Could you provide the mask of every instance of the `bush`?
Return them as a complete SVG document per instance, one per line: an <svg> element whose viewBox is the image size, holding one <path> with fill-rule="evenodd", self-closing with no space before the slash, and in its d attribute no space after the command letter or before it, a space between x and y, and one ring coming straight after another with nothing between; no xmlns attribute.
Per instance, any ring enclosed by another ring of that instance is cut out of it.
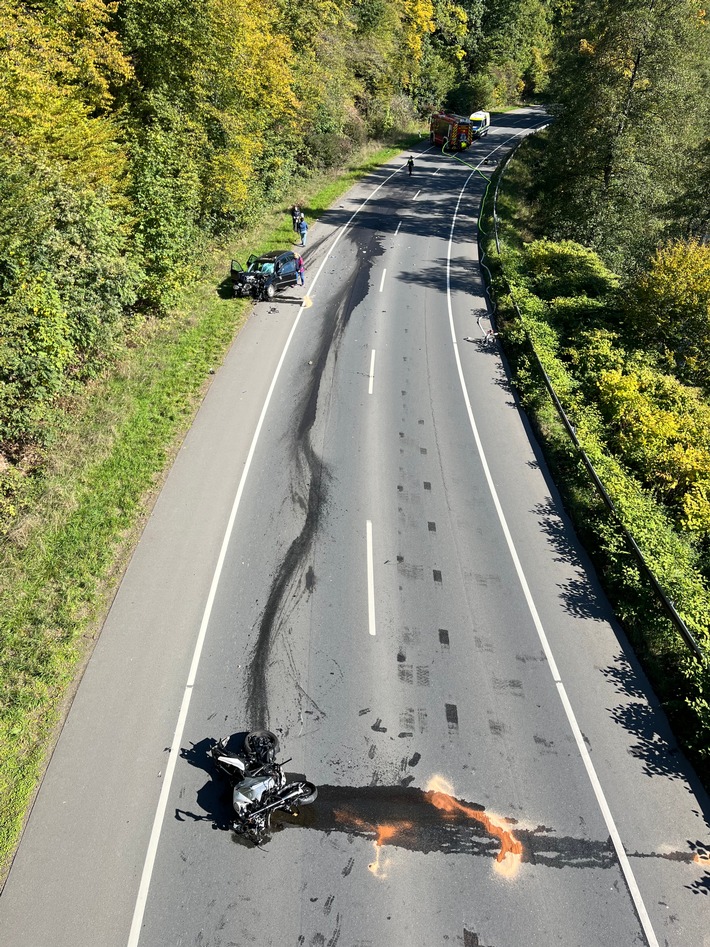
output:
<svg viewBox="0 0 710 947"><path fill-rule="evenodd" d="M546 239L535 241L526 247L525 258L526 268L531 278L534 290L542 298L550 300L559 297L585 296L594 299L608 295L618 287L619 280L603 263L597 253L573 241L566 240L556 243Z"/></svg>

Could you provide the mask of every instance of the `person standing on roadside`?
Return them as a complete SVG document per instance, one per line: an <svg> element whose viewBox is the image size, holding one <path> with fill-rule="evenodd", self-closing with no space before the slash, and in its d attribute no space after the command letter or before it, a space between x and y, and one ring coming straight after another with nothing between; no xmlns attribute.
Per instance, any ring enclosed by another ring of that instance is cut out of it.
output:
<svg viewBox="0 0 710 947"><path fill-rule="evenodd" d="M294 232L298 232L298 224L300 219L301 213L299 205L294 205L291 209L293 228Z"/></svg>
<svg viewBox="0 0 710 947"><path fill-rule="evenodd" d="M305 267L304 262L302 256L299 255L296 262L297 285L305 286Z"/></svg>
<svg viewBox="0 0 710 947"><path fill-rule="evenodd" d="M306 246L307 233L308 229L308 225L303 214L301 214L298 225L298 232L301 238L301 246Z"/></svg>
<svg viewBox="0 0 710 947"><path fill-rule="evenodd" d="M407 162L408 172L410 177L412 174L414 165L413 158L414 157L410 156Z"/></svg>

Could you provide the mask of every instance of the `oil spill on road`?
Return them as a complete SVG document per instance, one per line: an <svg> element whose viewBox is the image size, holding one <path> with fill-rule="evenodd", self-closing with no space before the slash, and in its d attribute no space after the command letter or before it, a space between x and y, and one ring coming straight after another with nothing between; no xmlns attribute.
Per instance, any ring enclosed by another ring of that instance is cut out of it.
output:
<svg viewBox="0 0 710 947"><path fill-rule="evenodd" d="M523 828L513 820L488 813L484 806L462 799L437 789L425 790L416 787L390 786L340 787L321 785L316 803L301 810L297 818L277 815L284 828L295 826L327 833L342 833L371 840L376 849L391 846L412 852L475 856L491 859L501 875L512 877L520 865L527 863L554 868L609 868L617 864L611 842L555 835L549 827ZM380 873L383 867L382 857L376 854L374 864Z"/></svg>
<svg viewBox="0 0 710 947"><path fill-rule="evenodd" d="M315 830L327 834L340 833L369 840L376 849L372 865L383 878L386 867L380 848L387 846L424 854L434 853L483 857L493 860L499 874L511 878L524 863L549 868L607 869L618 865L611 841L557 835L552 826L525 827L515 820L490 813L484 806L455 796L449 783L438 775L430 780L426 789L403 785L358 787L319 785L316 801L290 816L282 812L275 813L272 819L273 831L296 828ZM215 740L207 739L181 752L181 758L208 774L209 778L197 794L196 801L199 812L176 808L174 817L177 822L207 822L215 829L228 830L233 818L230 791L219 777L209 752ZM710 863L710 851L706 843L690 842L687 851L632 852L634 858L655 858L696 865L703 869ZM695 893L707 895L710 888L708 872L688 886ZM342 873L345 878L351 874L355 863L351 857ZM287 780L304 779L303 774L286 772Z"/></svg>

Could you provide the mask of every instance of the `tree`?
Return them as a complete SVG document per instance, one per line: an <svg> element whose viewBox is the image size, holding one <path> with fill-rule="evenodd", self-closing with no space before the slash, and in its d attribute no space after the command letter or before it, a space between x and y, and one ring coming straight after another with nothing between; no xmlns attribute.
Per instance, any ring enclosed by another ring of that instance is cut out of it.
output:
<svg viewBox="0 0 710 947"><path fill-rule="evenodd" d="M28 438L39 437L46 407L71 377L92 374L106 357L121 328L125 309L133 304L141 274L131 256L132 223L126 193L127 158L117 125L97 107L106 100L106 86L100 94L71 56L73 43L49 12L66 12L73 6L29 12L24 4L0 0L0 205L0 337L0 443L16 455ZM98 3L86 10L102 22Z"/></svg>
<svg viewBox="0 0 710 947"><path fill-rule="evenodd" d="M541 92L546 87L551 41L551 10L548 0L484 0L479 17L474 15L474 22L481 22L474 50L468 59L469 82L485 100L480 105L504 105Z"/></svg>
<svg viewBox="0 0 710 947"><path fill-rule="evenodd" d="M697 127L698 117L704 113L704 76L708 60L708 26L699 0L574 0L560 16L557 34L559 43L551 95L562 108L550 137L547 218L551 235L570 237L601 250L616 269L646 256L663 236L667 223L669 206L678 193L677 161L697 144L703 133Z"/></svg>
<svg viewBox="0 0 710 947"><path fill-rule="evenodd" d="M642 271L633 278L628 287L626 312L631 332L635 333L642 346L652 346L679 378L691 384L700 385L710 394L710 246L692 240L669 242L655 253L647 270Z"/></svg>

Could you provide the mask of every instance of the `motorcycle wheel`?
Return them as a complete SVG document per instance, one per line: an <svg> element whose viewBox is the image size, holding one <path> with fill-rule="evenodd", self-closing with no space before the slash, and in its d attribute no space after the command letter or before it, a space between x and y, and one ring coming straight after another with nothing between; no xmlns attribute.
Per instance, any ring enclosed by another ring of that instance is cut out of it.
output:
<svg viewBox="0 0 710 947"><path fill-rule="evenodd" d="M313 803L317 797L318 793L317 787L313 784L309 782L302 782L297 784L299 787L299 795L297 795L293 801L297 805L307 805Z"/></svg>
<svg viewBox="0 0 710 947"><path fill-rule="evenodd" d="M262 762L273 762L280 749L279 741L275 734L267 730L256 730L247 734L244 743L245 748L248 753L255 756Z"/></svg>

